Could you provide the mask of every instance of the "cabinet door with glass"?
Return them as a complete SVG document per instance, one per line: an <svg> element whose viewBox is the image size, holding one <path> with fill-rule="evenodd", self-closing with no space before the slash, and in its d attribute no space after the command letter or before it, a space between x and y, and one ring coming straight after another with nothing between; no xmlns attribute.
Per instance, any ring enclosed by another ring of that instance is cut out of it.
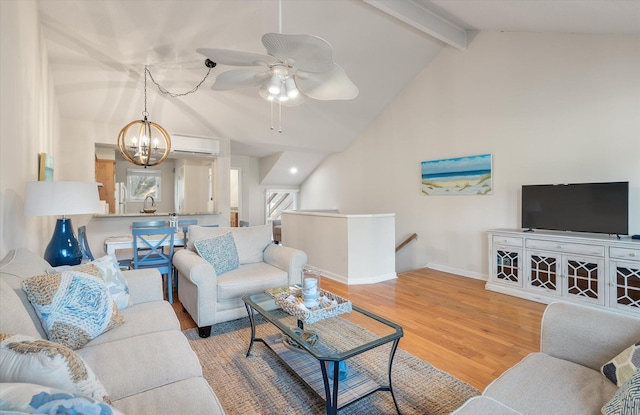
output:
<svg viewBox="0 0 640 415"><path fill-rule="evenodd" d="M562 257L558 254L542 251L528 250L526 259L527 287L533 291L542 291L544 294L562 296L562 286L561 275Z"/></svg>
<svg viewBox="0 0 640 415"><path fill-rule="evenodd" d="M640 261L632 261L610 260L610 272L611 276L609 280L609 307L640 313Z"/></svg>
<svg viewBox="0 0 640 415"><path fill-rule="evenodd" d="M499 245L492 248L492 260L493 272L491 272L491 278L493 282L499 283L504 285L522 287L522 269L521 265L522 257L522 249Z"/></svg>
<svg viewBox="0 0 640 415"><path fill-rule="evenodd" d="M571 255L567 255L563 257L562 277L564 284L563 296L584 302L589 302L600 305L605 305L604 285L605 275L604 259Z"/></svg>

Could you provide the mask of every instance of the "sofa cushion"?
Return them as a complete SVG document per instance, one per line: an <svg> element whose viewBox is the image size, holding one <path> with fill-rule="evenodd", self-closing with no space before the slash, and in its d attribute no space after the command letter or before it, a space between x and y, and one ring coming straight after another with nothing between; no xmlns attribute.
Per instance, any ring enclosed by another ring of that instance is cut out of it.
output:
<svg viewBox="0 0 640 415"><path fill-rule="evenodd" d="M50 264L36 254L24 248L12 250L0 261L0 272L12 275L17 277L24 278L45 273L50 268Z"/></svg>
<svg viewBox="0 0 640 415"><path fill-rule="evenodd" d="M180 323L171 305L166 301L157 301L134 305L122 311L126 323L119 326L102 334L85 345L84 348L154 332L168 330L180 330Z"/></svg>
<svg viewBox="0 0 640 415"><path fill-rule="evenodd" d="M108 391L110 398L114 401L139 393L188 378L202 376L202 368L198 359L183 333L177 330L165 330L121 339L102 344L94 345L89 344L85 347L76 351L91 367Z"/></svg>
<svg viewBox="0 0 640 415"><path fill-rule="evenodd" d="M640 407L640 371L636 371L628 381L624 383L615 395L613 399L606 404L602 409L602 415L618 415L637 414Z"/></svg>
<svg viewBox="0 0 640 415"><path fill-rule="evenodd" d="M262 262L243 265L237 269L227 273L217 278L217 299L219 302L239 298L243 295L262 291L266 289L288 285L288 276L287 272Z"/></svg>
<svg viewBox="0 0 640 415"><path fill-rule="evenodd" d="M480 414L503 415L522 415L501 403L491 398L484 396L479 396L467 400L464 404L450 415L476 415Z"/></svg>
<svg viewBox="0 0 640 415"><path fill-rule="evenodd" d="M0 331L8 333L15 333L22 334L38 338L42 338L40 333L30 315L24 306L20 298L12 288L2 279L0 279Z"/></svg>
<svg viewBox="0 0 640 415"><path fill-rule="evenodd" d="M541 353L532 353L504 373L486 388L484 395L500 402L512 409L525 415L565 415L569 413L585 415L599 415L601 407L612 398L618 389L598 371L564 360Z"/></svg>
<svg viewBox="0 0 640 415"><path fill-rule="evenodd" d="M270 225L263 225L259 226L233 228L232 232L238 252L240 265L255 263L263 261L263 253L266 247L272 243L272 229Z"/></svg>
<svg viewBox="0 0 640 415"><path fill-rule="evenodd" d="M0 382L22 382L39 384L70 391L91 397L103 401L109 402L106 390L94 373L81 357L69 348L60 344L27 336L0 333L0 375Z"/></svg>
<svg viewBox="0 0 640 415"><path fill-rule="evenodd" d="M31 383L2 383L0 387L0 400L2 404L0 409L10 409L11 414L69 414L124 415L119 410L100 400L96 400L78 393Z"/></svg>
<svg viewBox="0 0 640 415"><path fill-rule="evenodd" d="M601 371L606 377L619 387L620 387L628 381L640 366L640 341L627 348L611 360L602 366Z"/></svg>
<svg viewBox="0 0 640 415"><path fill-rule="evenodd" d="M194 244L197 251L200 256L212 264L217 275L221 275L239 267L239 261L236 246L231 231L222 235L206 239L196 241Z"/></svg>
<svg viewBox="0 0 640 415"><path fill-rule="evenodd" d="M35 310L29 301L26 294L21 287L24 279L31 276L45 274L50 266L46 261L34 253L24 248L12 250L0 261L0 277L18 296L25 309L33 322L38 332L38 337L46 338L46 332L42 326ZM8 332L21 333L31 335L31 333L11 330L4 330Z"/></svg>
<svg viewBox="0 0 640 415"><path fill-rule="evenodd" d="M114 402L113 405L125 413L132 414L174 415L178 414L209 415L224 415L224 410L205 379L201 377L191 377L177 382L138 393Z"/></svg>
<svg viewBox="0 0 640 415"><path fill-rule="evenodd" d="M237 227L217 228L203 227L195 225L189 226L189 239L186 248L196 252L195 245L196 241L210 238L221 235L230 231L233 235L238 254L240 265L259 262L263 262L263 254L264 250L272 241L272 230L270 225L266 225L236 228Z"/></svg>
<svg viewBox="0 0 640 415"><path fill-rule="evenodd" d="M89 341L106 331L118 326L124 321L122 316L110 295L102 277L76 271L66 271L60 274L48 274L29 278L23 281L23 288L35 309L50 340L63 344L74 349L80 348ZM87 268L96 268L92 266Z"/></svg>

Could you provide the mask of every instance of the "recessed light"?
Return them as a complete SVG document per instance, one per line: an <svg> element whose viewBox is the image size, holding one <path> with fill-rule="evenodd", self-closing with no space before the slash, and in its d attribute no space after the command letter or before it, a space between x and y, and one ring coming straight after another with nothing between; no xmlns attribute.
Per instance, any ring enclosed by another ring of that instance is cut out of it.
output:
<svg viewBox="0 0 640 415"><path fill-rule="evenodd" d="M290 173L292 174L296 174L298 171L299 170L295 167L293 167L290 169Z"/></svg>

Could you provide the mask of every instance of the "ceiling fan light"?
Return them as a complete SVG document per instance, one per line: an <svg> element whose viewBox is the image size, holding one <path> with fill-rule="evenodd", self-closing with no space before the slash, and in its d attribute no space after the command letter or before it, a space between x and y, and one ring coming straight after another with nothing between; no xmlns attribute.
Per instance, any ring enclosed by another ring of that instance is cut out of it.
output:
<svg viewBox="0 0 640 415"><path fill-rule="evenodd" d="M279 101L284 102L288 101L290 98L287 94L283 88L278 96Z"/></svg>
<svg viewBox="0 0 640 415"><path fill-rule="evenodd" d="M296 98L299 94L299 90L298 90L294 80L292 77L288 77L285 81L286 93L289 98Z"/></svg>
<svg viewBox="0 0 640 415"><path fill-rule="evenodd" d="M280 94L281 90L281 81L280 79L277 75L273 75L270 79L268 87L268 92L274 95L276 95Z"/></svg>

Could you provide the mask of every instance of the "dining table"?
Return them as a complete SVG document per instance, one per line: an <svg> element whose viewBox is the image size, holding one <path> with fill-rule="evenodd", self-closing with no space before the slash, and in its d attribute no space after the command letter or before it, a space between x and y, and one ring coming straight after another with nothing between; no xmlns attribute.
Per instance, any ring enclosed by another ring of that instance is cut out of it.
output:
<svg viewBox="0 0 640 415"><path fill-rule="evenodd" d="M133 237L130 233L129 235L120 235L107 237L104 242L104 251L109 255L115 255L116 250L131 249L133 248ZM184 246L184 236L183 232L176 232L174 238L174 247L180 247ZM151 235L145 239L150 241L162 239L165 235ZM168 238L162 243L162 246L169 246L170 242Z"/></svg>

